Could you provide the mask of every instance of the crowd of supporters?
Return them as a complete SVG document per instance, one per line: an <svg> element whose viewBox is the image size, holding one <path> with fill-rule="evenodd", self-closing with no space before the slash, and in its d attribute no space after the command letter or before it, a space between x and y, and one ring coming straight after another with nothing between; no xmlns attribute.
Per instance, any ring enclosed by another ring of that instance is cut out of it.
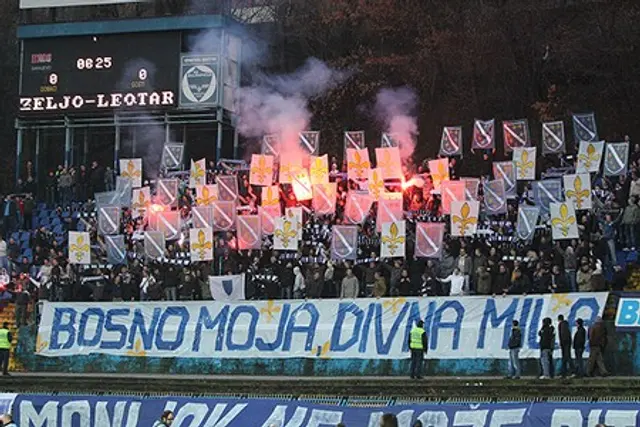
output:
<svg viewBox="0 0 640 427"><path fill-rule="evenodd" d="M472 238L445 238L442 259L413 259L413 237L409 231L406 258L379 259L379 235L376 231L375 203L367 219L359 227L358 261L330 261L331 226L342 223L347 192L357 185L348 179L336 159L331 160L331 176L338 184L337 213L330 217L316 217L310 208L306 210L302 241L298 252L275 252L267 236L261 251L238 251L234 232L215 233L215 261L190 264L188 260L188 243L184 238L169 242L164 259L146 260L139 236L148 226L143 218L134 218L128 209L123 210L121 232L126 238L128 261L125 265L106 265L104 242L97 231L95 213L95 193L114 190L115 171L94 162L90 167L66 168L61 166L36 183L32 164L28 163L14 193L4 198L0 247L0 299L14 299L20 306L39 299L59 301L165 299L210 299L207 276L247 273L246 298L250 299L465 295L471 294L490 295L613 290L625 289L627 279L626 258L634 259L640 228L640 145L635 145L630 156L628 176L609 178L594 175L592 184L593 210L577 212L580 237L571 241L553 242L549 228L539 227L532 242L517 241L514 231L519 203L532 204L530 188L524 183L519 184L517 199L510 200L507 215L481 217L480 233ZM439 196L433 193L426 160L413 169L424 178L424 185L404 189L404 207L408 221L447 221L442 215ZM67 260L66 231L80 229L91 231L94 265L86 268L70 265ZM207 181L212 184L218 174L237 174L239 184L240 214L255 214L260 203L260 192L248 184L248 170L220 170L210 162ZM483 152L470 159L450 161L450 179L473 175L482 178L491 176L492 152ZM195 195L182 178L178 206L185 224L189 223ZM299 206L289 185L280 185L282 208ZM39 225L33 216L43 212L60 219L55 228ZM539 158L538 171L546 171L560 165L558 157Z"/></svg>

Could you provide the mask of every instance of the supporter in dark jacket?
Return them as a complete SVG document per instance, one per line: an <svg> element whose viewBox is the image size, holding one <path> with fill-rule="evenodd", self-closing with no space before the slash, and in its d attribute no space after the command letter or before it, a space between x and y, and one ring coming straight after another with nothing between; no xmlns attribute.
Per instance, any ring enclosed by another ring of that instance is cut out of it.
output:
<svg viewBox="0 0 640 427"><path fill-rule="evenodd" d="M583 377L584 375L583 355L586 345L586 331L584 327L583 319L579 318L576 321L577 328L573 340L573 347L576 360L575 369L575 375L578 377Z"/></svg>
<svg viewBox="0 0 640 427"><path fill-rule="evenodd" d="M551 371L553 364L553 350L555 342L555 332L550 318L544 318L542 327L538 334L539 336L539 344L541 352L540 356L542 368L542 374L541 379L547 379L551 377Z"/></svg>
<svg viewBox="0 0 640 427"><path fill-rule="evenodd" d="M565 320L563 315L558 315L558 326L559 342L562 356L561 375L563 378L570 374L573 370L571 355L571 348L572 340L570 328L569 323Z"/></svg>

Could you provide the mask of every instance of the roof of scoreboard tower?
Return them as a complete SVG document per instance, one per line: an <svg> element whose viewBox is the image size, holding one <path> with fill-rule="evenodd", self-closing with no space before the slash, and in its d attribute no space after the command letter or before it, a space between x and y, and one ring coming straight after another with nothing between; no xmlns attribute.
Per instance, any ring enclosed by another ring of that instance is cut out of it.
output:
<svg viewBox="0 0 640 427"><path fill-rule="evenodd" d="M18 27L17 34L19 39L47 38L58 37L115 34L166 31L197 30L223 28L231 31L235 28L239 28L241 24L231 18L220 15L195 15L191 16L180 16L153 18L80 22L22 25Z"/></svg>

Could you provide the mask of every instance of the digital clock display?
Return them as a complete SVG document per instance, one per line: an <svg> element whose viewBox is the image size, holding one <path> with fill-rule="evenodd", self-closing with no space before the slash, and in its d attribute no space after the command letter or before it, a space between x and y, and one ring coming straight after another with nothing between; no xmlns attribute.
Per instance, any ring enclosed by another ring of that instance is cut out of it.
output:
<svg viewBox="0 0 640 427"><path fill-rule="evenodd" d="M170 108L177 106L179 78L181 38L179 32L160 32L39 39L28 39L23 41L22 67L20 93L20 112L24 114L39 113L70 113L97 110Z"/></svg>

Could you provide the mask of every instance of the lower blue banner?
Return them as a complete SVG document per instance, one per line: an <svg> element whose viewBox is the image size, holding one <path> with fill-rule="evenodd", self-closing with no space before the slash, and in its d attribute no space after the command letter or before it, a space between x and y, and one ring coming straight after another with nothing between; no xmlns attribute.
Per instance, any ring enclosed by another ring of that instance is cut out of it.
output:
<svg viewBox="0 0 640 427"><path fill-rule="evenodd" d="M441 427L457 426L490 427L528 426L535 427L595 427L599 422L611 427L616 426L623 427L640 426L638 414L640 406L636 403L531 403L469 404L414 404L369 408L307 404L303 401L182 398L138 398L134 397L17 395L13 403L14 422L21 427L153 427L164 410L174 411L175 419L171 427L304 427L334 426L342 422L348 427L378 427L383 413L392 413L397 415L400 427L411 427L416 420L421 420L424 426Z"/></svg>

